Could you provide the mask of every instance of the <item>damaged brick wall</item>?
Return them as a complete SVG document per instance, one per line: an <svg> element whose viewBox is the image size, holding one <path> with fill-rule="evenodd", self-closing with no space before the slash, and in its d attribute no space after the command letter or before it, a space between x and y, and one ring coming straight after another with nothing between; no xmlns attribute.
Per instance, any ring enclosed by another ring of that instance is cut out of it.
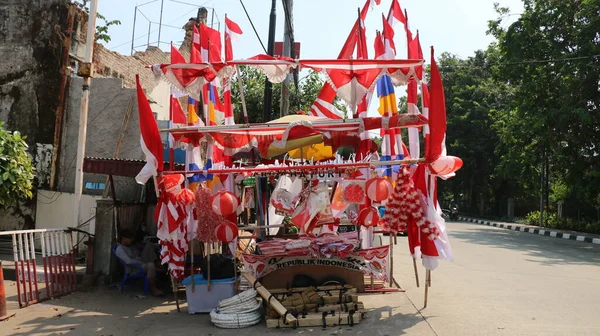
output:
<svg viewBox="0 0 600 336"><path fill-rule="evenodd" d="M8 130L18 130L26 136L32 156L37 161L38 144L53 144L55 113L58 102L61 54L61 32L66 24L68 7L65 0L0 0L0 58L4 61L0 62L0 119ZM35 224L35 199L13 208L0 212L2 220L2 229L23 229L33 228Z"/></svg>

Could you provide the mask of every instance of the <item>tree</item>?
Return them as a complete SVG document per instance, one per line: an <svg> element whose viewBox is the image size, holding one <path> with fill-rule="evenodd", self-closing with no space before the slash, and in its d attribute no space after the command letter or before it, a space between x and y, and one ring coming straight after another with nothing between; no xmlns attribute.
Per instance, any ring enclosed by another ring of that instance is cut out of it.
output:
<svg viewBox="0 0 600 336"><path fill-rule="evenodd" d="M476 51L474 56L465 59L461 59L454 55L443 53L438 60L439 67L444 83L446 97L447 119L447 137L446 142L448 154L458 156L464 161L464 165L457 176L440 184L440 193L459 201L462 193L465 197L463 205L470 211L484 212L487 204L500 202L508 193L502 180L495 175L494 171L500 161L500 156L496 151L499 141L497 134L493 128L495 114L503 113L512 94L511 89L507 86L493 80L493 69L490 65L495 62L496 51L493 46L486 50Z"/></svg>
<svg viewBox="0 0 600 336"><path fill-rule="evenodd" d="M240 71L232 81L232 100L236 117L236 122L243 123L241 100L239 89L236 83L238 76L242 79L242 81L249 121L253 123L264 122L263 117L263 102L265 77L260 71L255 68L244 66L239 66ZM316 98L324 82L317 72L311 70L307 75L299 81L299 86L298 91L292 83L290 86L290 112L300 110L305 112L309 111L312 104ZM273 84L273 100L270 120L279 118L281 90L281 84ZM333 104L342 111L346 112L346 107L340 103L339 98Z"/></svg>
<svg viewBox="0 0 600 336"><path fill-rule="evenodd" d="M121 24L120 20L107 20L102 14L98 13L97 14L97 19L98 19L102 20L104 24L102 25L97 25L96 28L95 40L96 42L101 41L105 41L103 42L108 43L111 41L111 37L108 33L109 27L115 25L121 25Z"/></svg>
<svg viewBox="0 0 600 336"><path fill-rule="evenodd" d="M597 56L600 49L600 2L592 0L524 0L524 11L518 20L506 28L502 27L502 20L508 13L508 9L495 5L499 18L489 23L489 33L496 38L499 52L496 76L498 80L515 88L509 114L499 114L495 126L503 142L499 148L504 154L497 172L505 176L517 177L527 193L534 194L543 186L543 198L548 202L553 189L564 183L568 189L560 192L577 205L577 209L587 208L591 210L600 189L600 155L597 147L600 142L600 93L598 82L600 75L600 60Z"/></svg>
<svg viewBox="0 0 600 336"><path fill-rule="evenodd" d="M31 157L27 153L28 146L25 141L25 137L22 137L18 131L11 132L4 130L2 121L0 123L0 208L5 208L16 204L19 199L28 199L32 198L32 193L34 174L34 170Z"/></svg>

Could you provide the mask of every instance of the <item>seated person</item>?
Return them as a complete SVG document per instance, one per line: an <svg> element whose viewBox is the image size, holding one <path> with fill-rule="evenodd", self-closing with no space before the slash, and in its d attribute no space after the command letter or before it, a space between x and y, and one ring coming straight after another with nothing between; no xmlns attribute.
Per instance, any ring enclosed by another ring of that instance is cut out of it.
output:
<svg viewBox="0 0 600 336"><path fill-rule="evenodd" d="M124 230L120 233L121 241L115 252L116 256L128 265L136 264L142 266L149 280L149 288L152 295L157 296L162 296L163 292L156 287L156 272L160 267L159 260L153 244L148 242L137 248L133 243L135 235L131 230ZM130 266L126 266L125 271L129 274L134 274L140 270Z"/></svg>

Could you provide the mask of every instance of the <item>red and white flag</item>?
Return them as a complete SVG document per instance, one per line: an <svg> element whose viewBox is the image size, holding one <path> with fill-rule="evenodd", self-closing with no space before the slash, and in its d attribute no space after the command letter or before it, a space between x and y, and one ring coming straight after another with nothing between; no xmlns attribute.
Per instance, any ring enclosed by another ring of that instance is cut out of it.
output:
<svg viewBox="0 0 600 336"><path fill-rule="evenodd" d="M401 23L406 26L407 25L407 21L403 11L400 5L398 0L393 0L390 9L388 16L388 21L390 25L390 26L394 27L397 23Z"/></svg>
<svg viewBox="0 0 600 336"><path fill-rule="evenodd" d="M431 163L438 159L440 156L445 155L446 150L445 146L446 126L446 114L445 97L443 85L440 73L434 55L434 49L432 46L431 51L431 71L430 88L429 111L429 133L425 157L426 161Z"/></svg>
<svg viewBox="0 0 600 336"><path fill-rule="evenodd" d="M144 184L153 176L157 176L163 169L164 164L163 153L163 147L157 123L155 119L149 103L139 81L139 76L136 74L137 98L141 137L140 141L142 150L146 157L146 164L136 177L136 181L140 184Z"/></svg>
<svg viewBox="0 0 600 336"><path fill-rule="evenodd" d="M221 51L222 50L220 32L201 23L200 28L200 53L203 61L212 63L222 62Z"/></svg>
<svg viewBox="0 0 600 336"><path fill-rule="evenodd" d="M225 61L229 61L233 60L232 40L237 40L239 36L243 33L238 24L231 20L225 15ZM234 118L233 109L231 98L231 78L226 78L224 81L224 89L223 93L224 107L224 121L225 125L231 125L235 124Z"/></svg>
<svg viewBox="0 0 600 336"><path fill-rule="evenodd" d="M190 63L201 63L202 59L200 53L200 35L198 30L196 26L194 25L193 29L193 33L192 46L190 53Z"/></svg>
<svg viewBox="0 0 600 336"><path fill-rule="evenodd" d="M241 34L244 34L238 24L231 20L226 15L225 18L225 61L233 60L233 56L232 41L237 40Z"/></svg>
<svg viewBox="0 0 600 336"><path fill-rule="evenodd" d="M396 49L394 41L394 34L395 36L394 30L392 26L386 18L382 14L383 30L381 35L385 49L385 53L386 59L394 59L396 56Z"/></svg>

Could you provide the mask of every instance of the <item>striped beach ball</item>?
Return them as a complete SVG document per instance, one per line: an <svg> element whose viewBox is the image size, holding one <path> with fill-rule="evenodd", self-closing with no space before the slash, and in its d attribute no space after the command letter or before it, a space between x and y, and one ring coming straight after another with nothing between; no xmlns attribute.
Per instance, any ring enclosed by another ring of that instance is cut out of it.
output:
<svg viewBox="0 0 600 336"><path fill-rule="evenodd" d="M227 216L233 214L237 209L239 205L239 200L237 196L233 193L224 189L218 192L211 197L211 204L213 211L219 215L223 216Z"/></svg>
<svg viewBox="0 0 600 336"><path fill-rule="evenodd" d="M368 227L376 226L379 222L380 218L378 211L373 207L369 207L360 211L357 221L358 224L363 226Z"/></svg>
<svg viewBox="0 0 600 336"><path fill-rule="evenodd" d="M370 179L366 183L366 189L367 195L372 201L377 202L381 202L387 199L391 195L393 190L392 185L388 180L382 177L375 177Z"/></svg>
<svg viewBox="0 0 600 336"><path fill-rule="evenodd" d="M237 225L230 221L225 221L217 226L215 229L215 235L219 241L226 243L230 243L232 241L237 237L238 233L238 229Z"/></svg>

